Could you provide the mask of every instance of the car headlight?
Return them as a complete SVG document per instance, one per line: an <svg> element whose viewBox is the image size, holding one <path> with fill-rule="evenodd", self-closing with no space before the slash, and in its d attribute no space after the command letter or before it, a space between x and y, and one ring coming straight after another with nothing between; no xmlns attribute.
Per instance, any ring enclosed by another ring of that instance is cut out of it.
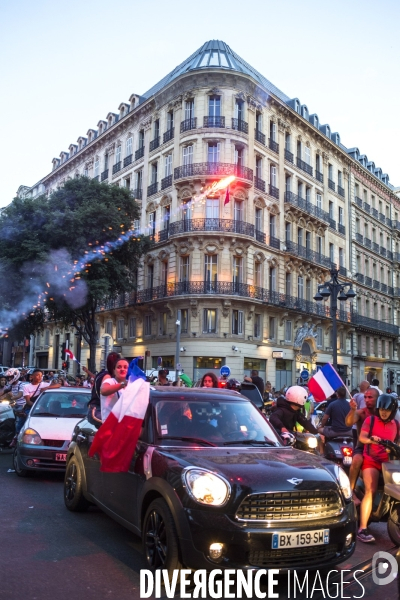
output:
<svg viewBox="0 0 400 600"><path fill-rule="evenodd" d="M23 433L22 439L22 443L27 444L37 445L41 445L42 444L42 440L38 432L35 430L31 428L27 428Z"/></svg>
<svg viewBox="0 0 400 600"><path fill-rule="evenodd" d="M197 502L204 505L221 506L227 502L231 491L229 483L220 476L205 470L197 468L187 468L182 474L183 482L190 496Z"/></svg>
<svg viewBox="0 0 400 600"><path fill-rule="evenodd" d="M393 481L396 484L400 484L400 472L393 472L391 473Z"/></svg>
<svg viewBox="0 0 400 600"><path fill-rule="evenodd" d="M317 448L318 444L318 442L317 438L309 436L307 440L307 444L310 449L314 449Z"/></svg>
<svg viewBox="0 0 400 600"><path fill-rule="evenodd" d="M352 496L352 492L349 478L345 472L341 467L337 467L336 470L336 474L339 485L344 496L346 500L349 500Z"/></svg>

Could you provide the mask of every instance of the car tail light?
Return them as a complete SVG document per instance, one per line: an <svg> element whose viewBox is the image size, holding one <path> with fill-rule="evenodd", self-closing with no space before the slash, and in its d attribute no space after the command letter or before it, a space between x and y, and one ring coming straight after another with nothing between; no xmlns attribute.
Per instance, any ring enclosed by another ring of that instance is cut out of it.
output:
<svg viewBox="0 0 400 600"><path fill-rule="evenodd" d="M342 446L341 449L343 455L348 457L352 457L353 455L353 448L348 446Z"/></svg>

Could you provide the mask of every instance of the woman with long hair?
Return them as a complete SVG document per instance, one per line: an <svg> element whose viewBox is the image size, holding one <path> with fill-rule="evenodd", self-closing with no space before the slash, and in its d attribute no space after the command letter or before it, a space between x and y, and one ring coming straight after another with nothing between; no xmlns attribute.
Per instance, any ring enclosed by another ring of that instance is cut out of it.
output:
<svg viewBox="0 0 400 600"><path fill-rule="evenodd" d="M120 356L118 353L110 353L107 358L107 369L108 373L103 378L100 390L101 414L103 423L120 397L120 391L126 387L127 383L127 376L129 365L128 361Z"/></svg>
<svg viewBox="0 0 400 600"><path fill-rule="evenodd" d="M209 372L204 375L203 376L200 383L200 387L211 388L218 388L218 379L214 372Z"/></svg>

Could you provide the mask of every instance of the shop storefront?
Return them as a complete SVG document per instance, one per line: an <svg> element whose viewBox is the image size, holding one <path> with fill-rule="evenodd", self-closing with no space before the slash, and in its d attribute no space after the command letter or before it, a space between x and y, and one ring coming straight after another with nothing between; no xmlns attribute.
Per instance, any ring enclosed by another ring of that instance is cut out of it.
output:
<svg viewBox="0 0 400 600"><path fill-rule="evenodd" d="M244 358L244 376L250 376L252 370L256 370L259 372L259 376L266 382L266 369L267 361L262 359Z"/></svg>
<svg viewBox="0 0 400 600"><path fill-rule="evenodd" d="M293 385L294 381L293 370L293 360L276 359L276 369L275 388L277 391L283 388L288 386Z"/></svg>
<svg viewBox="0 0 400 600"><path fill-rule="evenodd" d="M225 365L225 358L219 357L193 357L193 381L195 382L201 379L203 375L210 371L214 372L219 378L219 371L221 366Z"/></svg>

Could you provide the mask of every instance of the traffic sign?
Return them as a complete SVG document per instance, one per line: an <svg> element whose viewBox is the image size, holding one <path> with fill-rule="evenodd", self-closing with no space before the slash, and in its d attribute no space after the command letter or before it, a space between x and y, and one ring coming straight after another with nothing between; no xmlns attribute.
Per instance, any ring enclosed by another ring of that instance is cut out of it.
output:
<svg viewBox="0 0 400 600"><path fill-rule="evenodd" d="M309 378L309 371L305 369L300 373L300 375L301 379L305 380Z"/></svg>
<svg viewBox="0 0 400 600"><path fill-rule="evenodd" d="M220 368L220 375L223 377L229 377L231 371L229 367L230 366L225 365Z"/></svg>

